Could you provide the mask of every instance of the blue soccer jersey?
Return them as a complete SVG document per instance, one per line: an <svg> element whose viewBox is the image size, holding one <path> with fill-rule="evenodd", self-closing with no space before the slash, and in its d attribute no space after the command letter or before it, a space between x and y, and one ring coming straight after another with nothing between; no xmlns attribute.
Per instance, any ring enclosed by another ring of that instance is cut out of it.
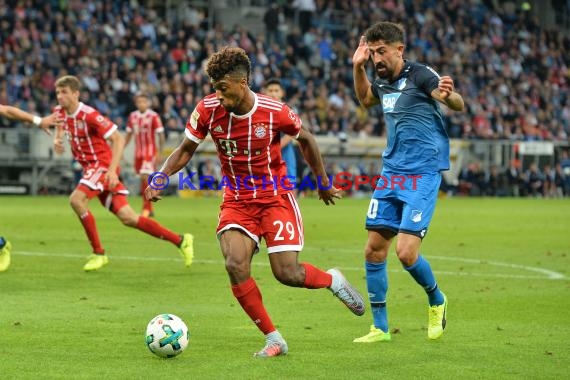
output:
<svg viewBox="0 0 570 380"><path fill-rule="evenodd" d="M439 75L431 68L422 64L406 61L400 76L394 81L376 79L372 85L372 93L380 100L387 129L387 147L383 154L383 166L385 171L400 174L412 174L431 173L449 169L449 139L444 127L443 115L437 101L430 96L431 92L438 87Z"/></svg>
<svg viewBox="0 0 570 380"><path fill-rule="evenodd" d="M281 151L282 157L286 164L287 168L287 175L291 180L292 182L296 183L297 171L297 161L294 142L292 141L284 147L282 147Z"/></svg>

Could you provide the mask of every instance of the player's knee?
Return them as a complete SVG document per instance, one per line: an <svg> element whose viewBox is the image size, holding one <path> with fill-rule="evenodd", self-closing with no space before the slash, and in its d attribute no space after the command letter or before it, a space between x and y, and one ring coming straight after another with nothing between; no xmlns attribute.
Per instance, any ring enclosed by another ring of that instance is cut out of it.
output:
<svg viewBox="0 0 570 380"><path fill-rule="evenodd" d="M85 203L82 198L73 193L69 198L69 203L71 207L75 210L79 210L85 207Z"/></svg>
<svg viewBox="0 0 570 380"><path fill-rule="evenodd" d="M396 252L398 257L398 258L402 264L403 265L407 267L413 265L417 259L417 255L418 255L416 251L410 247L404 246L397 246Z"/></svg>
<svg viewBox="0 0 570 380"><path fill-rule="evenodd" d="M120 220L123 224L124 225L130 227L136 227L138 223L138 220L139 216L133 213L129 213L125 214L119 214L117 215Z"/></svg>
<svg viewBox="0 0 570 380"><path fill-rule="evenodd" d="M365 260L368 262L381 262L385 261L387 254L387 249L384 247L377 247L370 244L366 244L364 251L365 256Z"/></svg>
<svg viewBox="0 0 570 380"><path fill-rule="evenodd" d="M72 208L75 209L78 207L79 203L77 199L77 198L72 195L71 195L68 200L69 200L69 203Z"/></svg>
<svg viewBox="0 0 570 380"><path fill-rule="evenodd" d="M225 267L227 272L230 276L238 278L243 276L245 274L249 273L249 266L246 261L239 260L235 260L235 259L231 257L227 257L225 263Z"/></svg>

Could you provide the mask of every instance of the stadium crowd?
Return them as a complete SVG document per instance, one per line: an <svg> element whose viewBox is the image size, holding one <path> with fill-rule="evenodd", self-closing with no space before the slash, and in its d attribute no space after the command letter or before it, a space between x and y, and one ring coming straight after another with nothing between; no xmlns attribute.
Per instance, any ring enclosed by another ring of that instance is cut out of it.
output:
<svg viewBox="0 0 570 380"><path fill-rule="evenodd" d="M449 114L447 118L450 137L481 139L550 140L567 141L570 130L569 67L570 39L558 30L540 25L528 9L522 10L505 1L498 9L493 7L493 1L390 0L381 2L357 1L292 1L268 6L264 18L266 33L253 34L241 25L220 25L209 29L205 11L188 7L174 20L166 20L155 10L134 6L137 2L0 0L0 103L15 105L29 111L44 114L54 105L53 85L56 78L67 73L81 76L85 88L81 97L124 127L128 112L133 109L132 95L141 90L154 94L154 107L161 115L168 130L181 130L197 99L211 91L202 67L209 54L222 45L239 45L249 53L253 63L252 88L259 89L266 77L280 77L286 87L288 102L297 108L315 134L360 136L381 135L385 132L378 114L365 112L355 101L352 86L352 54L362 31L375 20L384 19L401 22L407 28L408 58L433 65L439 72L451 75L467 101L468 112Z"/></svg>
<svg viewBox="0 0 570 380"><path fill-rule="evenodd" d="M519 160L513 160L505 171L492 165L489 171L485 171L478 162L473 162L464 167L459 176L457 186L449 186L445 185L441 188L451 195L468 196L519 196L555 198L570 196L570 159L567 152L563 151L560 161L554 165L546 164L541 167L535 163L530 163L525 171L522 167Z"/></svg>

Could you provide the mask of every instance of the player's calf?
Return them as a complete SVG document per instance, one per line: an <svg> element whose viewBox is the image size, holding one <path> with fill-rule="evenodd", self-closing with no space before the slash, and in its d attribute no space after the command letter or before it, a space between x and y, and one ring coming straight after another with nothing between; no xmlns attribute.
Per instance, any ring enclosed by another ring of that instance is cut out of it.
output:
<svg viewBox="0 0 570 380"><path fill-rule="evenodd" d="M304 283L305 278L305 274L302 266L296 263L294 265L276 266L272 266L272 270L275 278L281 283L287 286L296 287L302 287Z"/></svg>

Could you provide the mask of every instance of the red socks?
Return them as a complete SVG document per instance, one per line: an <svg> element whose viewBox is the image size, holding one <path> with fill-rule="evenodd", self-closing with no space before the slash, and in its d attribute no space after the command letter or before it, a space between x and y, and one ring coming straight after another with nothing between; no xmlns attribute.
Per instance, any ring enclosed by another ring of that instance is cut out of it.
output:
<svg viewBox="0 0 570 380"><path fill-rule="evenodd" d="M177 246L181 244L182 240L181 236L162 226L157 222L149 218L140 215L136 227L136 228L150 235L163 240L167 240Z"/></svg>
<svg viewBox="0 0 570 380"><path fill-rule="evenodd" d="M262 302L262 296L258 288L254 279L250 277L248 280L236 285L232 285L232 291L242 308L261 331L266 335L276 330Z"/></svg>
<svg viewBox="0 0 570 380"><path fill-rule="evenodd" d="M331 286L332 282L332 276L328 273L321 270L308 263L300 263L305 269L305 280L303 285L305 288L312 289L326 288Z"/></svg>
<svg viewBox="0 0 570 380"><path fill-rule="evenodd" d="M88 211L79 217L79 218L89 240L93 250L93 253L98 254L104 254L104 250L102 246L99 238L97 229L95 219L91 213Z"/></svg>

